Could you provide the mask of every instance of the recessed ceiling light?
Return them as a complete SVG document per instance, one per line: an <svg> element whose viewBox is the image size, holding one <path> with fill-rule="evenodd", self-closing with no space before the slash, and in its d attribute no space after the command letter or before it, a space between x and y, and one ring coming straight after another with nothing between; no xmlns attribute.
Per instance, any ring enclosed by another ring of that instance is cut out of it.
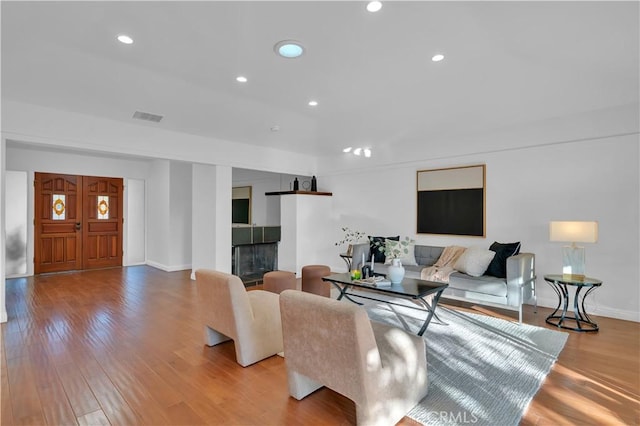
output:
<svg viewBox="0 0 640 426"><path fill-rule="evenodd" d="M311 106L317 106L318 104L318 102L314 100L312 100L308 102L308 105Z"/></svg>
<svg viewBox="0 0 640 426"><path fill-rule="evenodd" d="M364 156L368 158L371 157L371 150L368 148L366 148L362 151L364 151Z"/></svg>
<svg viewBox="0 0 640 426"><path fill-rule="evenodd" d="M244 83L248 81L246 77L242 76L238 76L237 78L236 76L236 81L239 82Z"/></svg>
<svg viewBox="0 0 640 426"><path fill-rule="evenodd" d="M346 147L348 148L344 148L343 151L345 153L349 153L352 149L352 147Z"/></svg>
<svg viewBox="0 0 640 426"><path fill-rule="evenodd" d="M297 58L301 56L304 52L304 48L301 43L293 40L284 40L276 43L274 47L274 51L279 55L285 58Z"/></svg>
<svg viewBox="0 0 640 426"><path fill-rule="evenodd" d="M362 152L362 148L358 147L359 148L356 148L353 152L354 155L359 156L360 156Z"/></svg>
<svg viewBox="0 0 640 426"><path fill-rule="evenodd" d="M133 39L126 35L122 34L117 36L117 40L124 44L131 44L133 43Z"/></svg>
<svg viewBox="0 0 640 426"><path fill-rule="evenodd" d="M367 5L366 7L367 11L371 12L375 12L379 11L382 7L382 3L379 1L370 1Z"/></svg>
<svg viewBox="0 0 640 426"><path fill-rule="evenodd" d="M432 61L437 62L442 61L444 59L444 55L440 54L437 54L432 57Z"/></svg>

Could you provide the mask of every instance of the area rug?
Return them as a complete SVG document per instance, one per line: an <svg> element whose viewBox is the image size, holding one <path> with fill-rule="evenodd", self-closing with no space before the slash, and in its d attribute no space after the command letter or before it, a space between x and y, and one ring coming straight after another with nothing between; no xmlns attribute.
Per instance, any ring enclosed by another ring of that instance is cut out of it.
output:
<svg viewBox="0 0 640 426"><path fill-rule="evenodd" d="M427 425L518 425L527 408L565 345L569 334L543 328L470 313L457 311L439 306L436 312L442 321L432 320L424 335L427 345L427 352L429 387L428 395L407 416ZM364 305L371 319L391 324L415 333L420 329L426 314L414 309L381 303L368 302Z"/></svg>

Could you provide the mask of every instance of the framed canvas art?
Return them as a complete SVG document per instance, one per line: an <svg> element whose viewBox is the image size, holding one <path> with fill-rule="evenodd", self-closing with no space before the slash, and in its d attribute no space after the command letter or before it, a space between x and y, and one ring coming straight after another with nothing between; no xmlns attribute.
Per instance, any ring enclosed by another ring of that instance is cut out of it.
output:
<svg viewBox="0 0 640 426"><path fill-rule="evenodd" d="M440 234L485 237L485 165L468 166L417 171L417 234Z"/></svg>

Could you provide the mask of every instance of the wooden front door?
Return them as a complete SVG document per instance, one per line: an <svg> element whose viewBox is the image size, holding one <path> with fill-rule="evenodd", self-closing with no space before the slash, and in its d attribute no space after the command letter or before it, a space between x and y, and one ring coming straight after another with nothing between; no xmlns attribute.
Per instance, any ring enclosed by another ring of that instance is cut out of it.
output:
<svg viewBox="0 0 640 426"><path fill-rule="evenodd" d="M122 265L122 206L123 180L119 178L107 178L41 173L36 172L35 177L35 221L34 268L36 274L42 273L97 268Z"/></svg>
<svg viewBox="0 0 640 426"><path fill-rule="evenodd" d="M80 225L82 220L82 185L80 176L35 173L35 242L34 249L35 273L53 272L82 269L82 242Z"/></svg>
<svg viewBox="0 0 640 426"><path fill-rule="evenodd" d="M122 265L122 225L123 219L122 214L123 210L122 206L123 180L116 178L90 177L83 177L84 218L83 223L83 269L89 269Z"/></svg>

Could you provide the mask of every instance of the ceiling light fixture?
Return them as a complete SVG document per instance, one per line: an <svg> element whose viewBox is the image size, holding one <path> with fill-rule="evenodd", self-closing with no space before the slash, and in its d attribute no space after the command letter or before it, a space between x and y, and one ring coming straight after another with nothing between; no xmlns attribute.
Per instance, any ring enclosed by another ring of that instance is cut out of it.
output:
<svg viewBox="0 0 640 426"><path fill-rule="evenodd" d="M246 77L242 76L238 76L237 78L236 76L236 81L242 83L246 83L248 81Z"/></svg>
<svg viewBox="0 0 640 426"><path fill-rule="evenodd" d="M436 54L431 58L433 62L438 62L443 60L444 59L444 55L440 54Z"/></svg>
<svg viewBox="0 0 640 426"><path fill-rule="evenodd" d="M133 43L133 39L126 35L122 34L117 36L117 40L124 44L131 44Z"/></svg>
<svg viewBox="0 0 640 426"><path fill-rule="evenodd" d="M382 2L378 1L370 1L367 5L366 7L367 11L371 12L375 12L379 11L382 7Z"/></svg>
<svg viewBox="0 0 640 426"><path fill-rule="evenodd" d="M367 147L366 148L360 147L352 148L354 147L348 147L343 149L343 153L351 153L355 155L356 156L363 156L367 158L369 158L372 156L372 152L371 148Z"/></svg>
<svg viewBox="0 0 640 426"><path fill-rule="evenodd" d="M308 105L314 107L318 105L318 102L314 100L312 100L308 102Z"/></svg>
<svg viewBox="0 0 640 426"><path fill-rule="evenodd" d="M276 43L274 47L274 51L280 56L286 58L291 59L300 57L304 52L304 48L301 43L293 40L284 40Z"/></svg>

